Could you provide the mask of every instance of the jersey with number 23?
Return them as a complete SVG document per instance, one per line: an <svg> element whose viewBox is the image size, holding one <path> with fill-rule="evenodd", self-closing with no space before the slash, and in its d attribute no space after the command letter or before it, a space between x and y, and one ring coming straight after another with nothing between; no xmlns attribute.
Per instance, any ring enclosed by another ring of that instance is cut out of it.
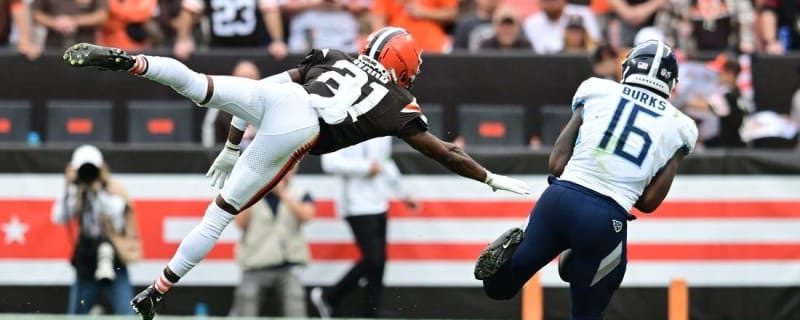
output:
<svg viewBox="0 0 800 320"><path fill-rule="evenodd" d="M575 94L572 105L573 111L582 106L581 112L582 122L572 155L565 168L561 178L581 185L614 199L620 206L629 211L652 179L666 164L678 150L682 149L688 154L693 150L697 139L697 129L694 121L681 112L665 99L650 90L598 78L590 78L581 84Z"/></svg>

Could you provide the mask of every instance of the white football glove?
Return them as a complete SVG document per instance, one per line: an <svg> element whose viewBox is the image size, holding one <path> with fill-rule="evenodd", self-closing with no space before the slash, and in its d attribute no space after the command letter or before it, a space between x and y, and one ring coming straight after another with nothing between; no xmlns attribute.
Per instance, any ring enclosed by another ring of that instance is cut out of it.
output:
<svg viewBox="0 0 800 320"><path fill-rule="evenodd" d="M220 189L222 189L226 180L230 176L231 172L239 157L239 147L226 142L226 145L213 162L209 170L206 175L207 177L211 177L211 187L217 186Z"/></svg>
<svg viewBox="0 0 800 320"><path fill-rule="evenodd" d="M519 194L531 194L531 187L524 182L516 179L505 176L492 173L487 170L487 175L485 183L492 187L493 191L501 190L505 190Z"/></svg>

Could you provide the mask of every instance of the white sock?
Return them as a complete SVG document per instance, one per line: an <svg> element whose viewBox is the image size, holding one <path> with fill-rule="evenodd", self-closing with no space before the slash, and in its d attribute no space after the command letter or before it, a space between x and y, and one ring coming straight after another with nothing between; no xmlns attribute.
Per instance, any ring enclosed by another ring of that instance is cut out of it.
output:
<svg viewBox="0 0 800 320"><path fill-rule="evenodd" d="M168 264L169 269L176 275L180 277L184 276L205 257L214 246L217 240L227 225L234 219L234 215L227 212L222 209L213 201L207 209L205 214L200 224L195 227L182 241L175 254Z"/></svg>
<svg viewBox="0 0 800 320"><path fill-rule="evenodd" d="M207 91L207 79L206 75L195 72L179 61L171 58L156 56L139 56L136 58L144 57L146 61L145 69L141 76L161 84L172 88L180 94L198 104L202 103L206 99Z"/></svg>

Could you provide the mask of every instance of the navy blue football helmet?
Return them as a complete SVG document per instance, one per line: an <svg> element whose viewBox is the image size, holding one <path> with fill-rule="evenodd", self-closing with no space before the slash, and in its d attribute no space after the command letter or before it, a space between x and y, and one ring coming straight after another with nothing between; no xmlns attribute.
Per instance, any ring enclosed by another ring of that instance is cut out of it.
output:
<svg viewBox="0 0 800 320"><path fill-rule="evenodd" d="M667 45L661 41L651 40L642 43L631 49L622 64L622 83L635 86L643 87L651 90L665 98L669 98L678 80L678 61L672 49Z"/></svg>

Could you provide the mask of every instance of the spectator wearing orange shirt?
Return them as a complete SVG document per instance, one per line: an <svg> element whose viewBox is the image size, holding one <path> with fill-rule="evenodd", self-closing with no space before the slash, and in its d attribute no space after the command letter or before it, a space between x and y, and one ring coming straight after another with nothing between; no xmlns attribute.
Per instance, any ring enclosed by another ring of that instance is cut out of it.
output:
<svg viewBox="0 0 800 320"><path fill-rule="evenodd" d="M458 13L458 0L375 0L371 10L374 16L372 23L373 31L386 26L395 26L404 28L413 35L420 48L427 52L441 53L447 50L449 40L443 26L454 21Z"/></svg>
<svg viewBox="0 0 800 320"><path fill-rule="evenodd" d="M98 37L98 44L105 46L117 47L127 51L140 51L149 47L150 43L146 25L152 18L158 4L158 0L108 0L109 12L109 18L101 28Z"/></svg>

